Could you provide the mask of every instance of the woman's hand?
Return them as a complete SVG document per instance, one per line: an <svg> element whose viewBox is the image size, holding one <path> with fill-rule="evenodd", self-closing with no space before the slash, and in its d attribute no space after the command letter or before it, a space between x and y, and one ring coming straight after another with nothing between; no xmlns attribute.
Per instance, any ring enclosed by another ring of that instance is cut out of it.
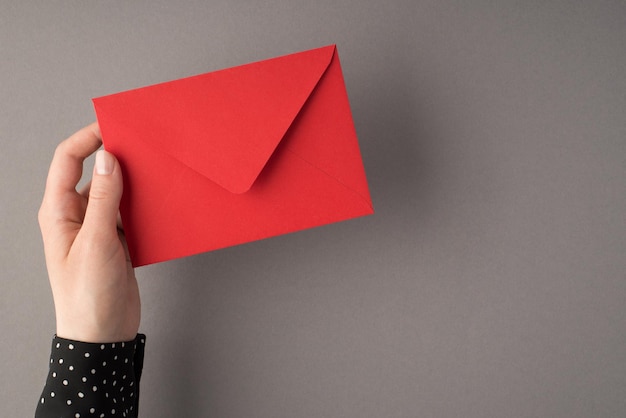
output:
<svg viewBox="0 0 626 418"><path fill-rule="evenodd" d="M101 140L99 126L95 123L82 129L61 143L57 148L50 167L44 197L39 213L39 222L44 243L46 262L56 310L57 337L87 342L105 342L130 341L136 337L140 321L140 300L138 287L127 249L123 232L118 222L118 211L123 185L120 165L112 154L102 150L97 152L91 185L79 192L75 189L82 175L83 160L100 148Z"/></svg>

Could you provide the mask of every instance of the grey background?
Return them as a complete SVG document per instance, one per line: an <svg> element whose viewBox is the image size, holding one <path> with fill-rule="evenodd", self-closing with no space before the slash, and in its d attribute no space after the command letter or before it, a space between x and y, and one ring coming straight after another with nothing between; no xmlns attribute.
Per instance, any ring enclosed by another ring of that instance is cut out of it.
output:
<svg viewBox="0 0 626 418"><path fill-rule="evenodd" d="M376 212L369 217L138 269L143 305L142 331L149 334L141 401L143 417L626 417L626 5L620 1L465 1L375 0L179 1L5 1L0 2L0 235L1 416L32 416L46 373L50 339L54 331L53 309L36 218L49 162L57 142L95 118L89 98L337 42Z"/></svg>

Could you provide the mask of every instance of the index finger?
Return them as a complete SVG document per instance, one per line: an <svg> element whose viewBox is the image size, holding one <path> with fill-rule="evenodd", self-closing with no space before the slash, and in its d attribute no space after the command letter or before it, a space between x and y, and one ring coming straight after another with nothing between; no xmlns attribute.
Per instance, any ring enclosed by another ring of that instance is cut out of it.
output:
<svg viewBox="0 0 626 418"><path fill-rule="evenodd" d="M76 193L76 187L82 175L83 165L84 160L98 149L102 143L99 125L95 122L78 131L62 142L57 147L49 170L44 198L54 200L67 192Z"/></svg>

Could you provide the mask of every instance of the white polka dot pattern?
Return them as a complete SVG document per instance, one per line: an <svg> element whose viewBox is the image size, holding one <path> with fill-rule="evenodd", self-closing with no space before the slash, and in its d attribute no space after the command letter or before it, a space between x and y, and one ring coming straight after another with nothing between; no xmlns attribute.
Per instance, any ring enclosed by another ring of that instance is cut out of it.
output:
<svg viewBox="0 0 626 418"><path fill-rule="evenodd" d="M47 381L38 403L35 418L64 417L123 417L128 418L137 417L139 392L139 383L143 366L143 358L145 343L145 335L139 334L134 341L100 344L72 341L56 337L53 341Z"/></svg>

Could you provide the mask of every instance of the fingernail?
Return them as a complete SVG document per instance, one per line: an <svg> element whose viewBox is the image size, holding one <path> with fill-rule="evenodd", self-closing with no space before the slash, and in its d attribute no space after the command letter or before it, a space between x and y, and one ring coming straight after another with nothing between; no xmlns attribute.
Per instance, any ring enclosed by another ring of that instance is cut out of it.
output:
<svg viewBox="0 0 626 418"><path fill-rule="evenodd" d="M96 173L99 175L109 175L112 173L114 165L114 160L111 154L103 150L100 150L96 153L95 162Z"/></svg>

